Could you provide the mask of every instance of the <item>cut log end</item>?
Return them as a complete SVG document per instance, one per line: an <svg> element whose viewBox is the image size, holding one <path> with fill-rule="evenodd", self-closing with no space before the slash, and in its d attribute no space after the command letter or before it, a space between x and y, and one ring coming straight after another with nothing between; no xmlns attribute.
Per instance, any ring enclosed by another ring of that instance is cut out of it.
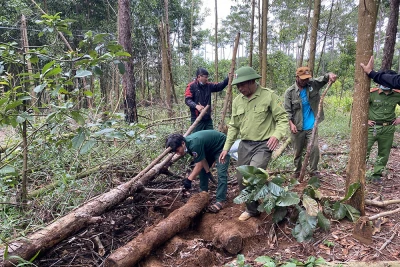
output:
<svg viewBox="0 0 400 267"><path fill-rule="evenodd" d="M243 247L243 240L241 236L239 235L235 235L231 236L225 240L224 241L223 246L225 250L231 254L233 254L235 255L241 251Z"/></svg>

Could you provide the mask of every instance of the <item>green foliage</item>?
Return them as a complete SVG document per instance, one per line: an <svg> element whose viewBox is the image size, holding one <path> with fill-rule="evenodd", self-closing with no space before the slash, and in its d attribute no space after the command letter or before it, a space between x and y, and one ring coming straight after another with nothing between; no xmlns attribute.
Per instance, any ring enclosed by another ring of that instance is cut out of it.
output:
<svg viewBox="0 0 400 267"><path fill-rule="evenodd" d="M312 177L303 191L303 195L301 199L295 192L290 191L295 184L285 185L285 181L279 177L271 178L265 170L252 166L244 165L236 168L243 176L243 184L247 187L234 199L234 203L238 204L255 201L259 202L258 210L269 214L273 212L273 222L276 223L284 219L287 213L287 207L294 206L300 212L295 226L291 232L298 242L305 242L312 238L314 232L317 226L326 231L330 229L330 222L320 210L319 203L314 199L321 199L321 194L318 189L321 183L317 177ZM359 217L359 212L349 205L337 201L331 209L328 201L325 204L325 210L327 214L338 220L342 219L346 217L353 221ZM352 184L346 196L342 201L349 199L359 187L359 184Z"/></svg>
<svg viewBox="0 0 400 267"><path fill-rule="evenodd" d="M268 55L267 65L267 87L273 90L279 95L283 95L287 88L295 82L294 75L287 75L290 73L295 73L296 67L295 61L289 56L280 51L276 51Z"/></svg>
<svg viewBox="0 0 400 267"><path fill-rule="evenodd" d="M317 257L312 256L308 257L306 261L301 261L296 259L292 259L288 262L281 263L279 260L276 260L268 256L259 256L253 261L258 265L256 266L271 267L279 266L284 267L294 267L298 266L313 267L322 266L326 265L326 261L321 257L315 258ZM246 261L245 256L242 254L238 254L237 257L236 261L232 263L224 265L224 266L229 267L249 267L253 266L251 264L247 264Z"/></svg>
<svg viewBox="0 0 400 267"><path fill-rule="evenodd" d="M292 235L295 237L298 242L302 242L307 241L312 238L314 230L315 229L317 224L317 220L316 216L309 216L305 210L301 210L299 214L299 217L295 227L292 231Z"/></svg>

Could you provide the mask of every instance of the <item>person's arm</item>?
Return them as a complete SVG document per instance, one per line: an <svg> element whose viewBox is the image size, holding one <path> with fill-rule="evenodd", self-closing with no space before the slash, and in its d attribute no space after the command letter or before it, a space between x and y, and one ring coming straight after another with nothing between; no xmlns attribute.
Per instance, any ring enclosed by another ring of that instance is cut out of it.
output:
<svg viewBox="0 0 400 267"><path fill-rule="evenodd" d="M297 133L297 128L294 123L293 120L292 102L292 96L290 88L287 90L286 90L284 98L284 108L286 112L288 121L289 121L289 127L291 132L293 133Z"/></svg>
<svg viewBox="0 0 400 267"><path fill-rule="evenodd" d="M188 177L188 178L190 181L194 181L197 176L198 176L201 171L203 167L203 165L202 161L198 162L197 162L194 167L192 171ZM205 160L204 158L203 160Z"/></svg>
<svg viewBox="0 0 400 267"><path fill-rule="evenodd" d="M194 83L192 82L193 83L189 83L185 91L185 104L191 108L197 109L200 113L204 108L204 106L199 103L196 103L191 89L191 85Z"/></svg>
<svg viewBox="0 0 400 267"><path fill-rule="evenodd" d="M188 84L185 91L185 104L191 108L193 108L195 109L197 104L194 100L193 97L194 97L191 90L191 85L192 87L193 82L192 82Z"/></svg>
<svg viewBox="0 0 400 267"><path fill-rule="evenodd" d="M317 77L318 78L313 78L311 81L312 88L317 90L319 91L322 87L328 83L329 79L329 73L327 73L323 76Z"/></svg>
<svg viewBox="0 0 400 267"><path fill-rule="evenodd" d="M275 130L272 135L274 137L279 141L282 137L286 135L287 131L288 121L287 113L285 111L281 106L279 103L279 99L277 95L274 93L272 93L271 109L272 115L276 123L275 128ZM270 150L274 150L274 149L269 146Z"/></svg>
<svg viewBox="0 0 400 267"><path fill-rule="evenodd" d="M391 88L400 88L400 75L398 74L388 74L381 72L377 72L373 70L367 75L371 78L377 83L384 86Z"/></svg>
<svg viewBox="0 0 400 267"><path fill-rule="evenodd" d="M219 83L209 83L210 88L211 92L218 92L223 90L228 84L229 80L229 76L228 76L224 79L225 80Z"/></svg>
<svg viewBox="0 0 400 267"><path fill-rule="evenodd" d="M226 140L224 145L223 150L224 151L228 152L233 144L235 142L240 130L240 128L239 130L240 124L238 116L234 116L237 114L237 108L234 102L232 105L232 114L231 119L228 125L228 131Z"/></svg>
<svg viewBox="0 0 400 267"><path fill-rule="evenodd" d="M374 66L374 58L372 55L369 61L366 66L362 63L360 63L360 65L365 73L378 84L391 88L399 88L400 90L400 75L396 74L387 74L379 71L377 72L373 70Z"/></svg>

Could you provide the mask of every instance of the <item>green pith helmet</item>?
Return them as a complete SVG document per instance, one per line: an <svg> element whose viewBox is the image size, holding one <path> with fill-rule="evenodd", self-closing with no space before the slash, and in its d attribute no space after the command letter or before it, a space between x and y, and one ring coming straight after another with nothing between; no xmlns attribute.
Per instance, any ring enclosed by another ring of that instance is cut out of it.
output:
<svg viewBox="0 0 400 267"><path fill-rule="evenodd" d="M232 85L235 85L239 83L251 80L253 80L261 78L261 76L251 67L242 67L235 71L233 82L232 80Z"/></svg>

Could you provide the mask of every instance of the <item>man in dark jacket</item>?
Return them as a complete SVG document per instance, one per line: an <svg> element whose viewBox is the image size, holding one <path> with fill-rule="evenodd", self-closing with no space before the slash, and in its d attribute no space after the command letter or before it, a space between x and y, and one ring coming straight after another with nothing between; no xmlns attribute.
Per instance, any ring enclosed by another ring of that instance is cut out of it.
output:
<svg viewBox="0 0 400 267"><path fill-rule="evenodd" d="M195 128L192 133L202 130L213 130L213 124L211 114L211 93L221 91L227 86L229 78L227 77L223 82L217 83L212 83L208 82L208 78L209 74L207 70L203 68L199 68L196 73L196 79L189 83L185 91L185 102L187 106L189 106L191 114L191 123L193 123L196 119L202 110L205 106L210 105L208 112L204 115L202 119Z"/></svg>
<svg viewBox="0 0 400 267"><path fill-rule="evenodd" d="M400 89L400 75L398 74L390 74L386 73L383 71L379 71L377 72L373 70L374 66L374 59L372 55L367 65L362 64L361 62L360 64L366 74L377 83L386 87L391 88L395 88Z"/></svg>

